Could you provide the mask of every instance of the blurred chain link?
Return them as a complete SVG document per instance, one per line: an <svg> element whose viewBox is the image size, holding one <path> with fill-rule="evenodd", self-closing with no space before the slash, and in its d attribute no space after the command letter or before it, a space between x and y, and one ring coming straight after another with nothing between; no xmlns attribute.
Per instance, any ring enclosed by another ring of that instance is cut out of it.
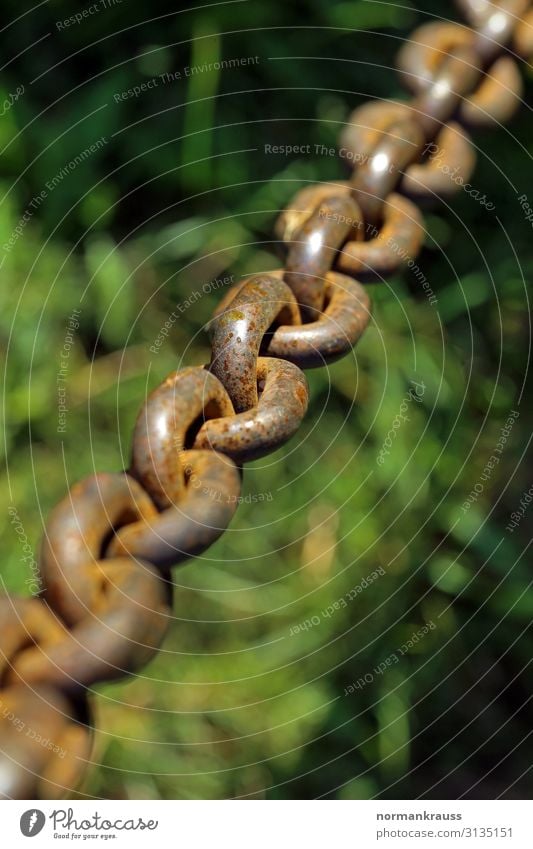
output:
<svg viewBox="0 0 533 849"><path fill-rule="evenodd" d="M340 140L356 162L351 181L318 184L301 190L276 223L276 236L288 246L285 268L243 279L227 293L209 325L213 354L209 366L182 369L172 374L148 397L135 426L130 470L117 474L96 474L73 486L48 519L40 554L41 597L30 599L0 598L0 798L60 798L76 787L90 757L92 732L85 694L93 684L135 672L153 656L163 640L173 611L168 569L208 548L228 526L239 502L243 462L262 457L284 444L297 430L308 406L308 384L301 369L322 366L350 352L370 322L370 301L365 288L351 276L382 278L416 257L424 240L423 217L416 203L450 195L470 179L476 156L467 129L507 121L519 104L523 86L512 51L529 60L533 54L533 13L527 0L458 0L471 27L440 21L420 26L399 53L398 64L403 81L414 94L412 102L382 101L365 104L353 112ZM429 151L439 150L439 166Z"/></svg>

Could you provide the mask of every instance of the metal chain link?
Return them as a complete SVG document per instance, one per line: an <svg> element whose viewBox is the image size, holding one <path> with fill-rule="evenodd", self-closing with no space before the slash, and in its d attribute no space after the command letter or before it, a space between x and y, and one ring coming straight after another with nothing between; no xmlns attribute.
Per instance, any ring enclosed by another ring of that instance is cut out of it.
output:
<svg viewBox="0 0 533 849"><path fill-rule="evenodd" d="M476 160L466 128L506 121L519 104L522 84L515 59L501 53L507 45L528 60L533 54L533 11L528 0L457 0L472 27L435 21L418 28L400 52L398 63L403 80L415 96L410 103L372 101L354 110L340 140L356 162L351 181L320 184L302 189L276 222L275 233L287 246L286 268L250 277L232 288L219 306L209 327L213 354L209 365L175 371L148 397L135 426L130 470L121 474L96 474L75 485L49 516L40 556L43 595L32 599L0 598L0 796L6 798L58 798L77 786L90 755L92 732L85 691L93 684L135 672L152 657L163 640L172 609L168 569L210 547L230 523L239 500L243 463L275 451L296 432L308 406L308 387L302 369L322 366L351 351L371 319L368 291L351 276L371 278L390 274L419 253L424 235L422 214L414 201L426 202L434 196L449 196L469 179ZM438 169L427 151L440 150ZM30 734L14 734L14 727L32 729Z"/></svg>

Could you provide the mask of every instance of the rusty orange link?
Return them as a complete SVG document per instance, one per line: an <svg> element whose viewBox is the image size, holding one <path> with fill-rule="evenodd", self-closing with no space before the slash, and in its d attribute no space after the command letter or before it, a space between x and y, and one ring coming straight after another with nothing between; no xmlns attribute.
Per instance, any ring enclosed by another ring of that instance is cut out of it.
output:
<svg viewBox="0 0 533 849"><path fill-rule="evenodd" d="M464 61L465 72L459 93L467 94L472 81L479 77L483 62L493 58L494 39L483 36L480 42L473 30L455 24L439 22L432 22L419 28L401 50L398 57L398 64L406 85L418 95L415 104L423 107L425 97L439 75L443 65L454 51L465 50L472 52L474 59L471 63ZM490 65L477 87L460 105L459 114L463 120L478 127L500 120L499 115L510 116L519 105L522 88L521 78L515 63L510 57L501 57L507 60L502 64L501 60ZM509 28L502 24L502 31L498 37L502 44L508 40L510 33ZM517 20L511 16L506 15L504 21ZM480 45L485 45L485 52L480 52Z"/></svg>
<svg viewBox="0 0 533 849"><path fill-rule="evenodd" d="M147 494L135 480L120 474L99 473L75 484L68 495L54 509L49 518L41 549L40 568L44 589L42 594L49 604L70 627L83 620L89 612L95 611L102 595L103 575L98 567L103 554L102 545L116 527L157 514L157 509Z"/></svg>
<svg viewBox="0 0 533 849"><path fill-rule="evenodd" d="M211 370L225 387L238 414L258 405L257 376L257 358L266 333L273 324L300 324L300 315L297 302L290 288L278 277L271 274L259 274L251 277L230 290L217 309L210 326L212 350Z"/></svg>
<svg viewBox="0 0 533 849"><path fill-rule="evenodd" d="M433 141L426 144L423 158L407 167L398 187L402 192L415 199L432 198L436 195L446 197L459 190L458 177L467 182L475 166L476 155L467 132L455 122L450 122L439 128ZM363 105L352 113L349 123L343 132L342 140L346 148L352 151L360 151L365 158L372 155L377 140L393 122L401 120L410 115L416 120L420 120L420 106L394 101L388 101L385 103L375 102Z"/></svg>
<svg viewBox="0 0 533 849"><path fill-rule="evenodd" d="M486 12L482 13L477 22L474 41L475 48L483 61L488 62L509 42L521 17L526 11L529 5L529 0L501 0L501 2L493 3Z"/></svg>
<svg viewBox="0 0 533 849"><path fill-rule="evenodd" d="M493 63L487 73L485 84L481 85L473 96L465 100L461 107L460 113L462 120L472 127L480 127L489 126L494 123L504 123L510 119L520 105L523 92L523 83L519 68L515 60L508 56L502 56Z"/></svg>
<svg viewBox="0 0 533 849"><path fill-rule="evenodd" d="M191 367L172 373L149 397L138 417L133 435L132 472L140 480L158 507L162 509L178 502L186 487L186 480L180 457L185 448L192 447L191 429L196 425L198 429L205 419L234 415L233 405L222 383L212 374L203 368Z"/></svg>
<svg viewBox="0 0 533 849"><path fill-rule="evenodd" d="M258 404L245 412L229 417L207 421L201 428L195 440L195 446L200 449L211 449L222 453L230 457L238 464L265 456L284 444L297 430L307 410L308 400L308 388L306 378L299 368L287 361L270 357L258 357L257 362L257 381L260 388Z"/></svg>
<svg viewBox="0 0 533 849"><path fill-rule="evenodd" d="M339 248L343 245L353 227L363 219L360 208L350 196L337 194L323 198L297 231L286 259L284 280L294 293L300 307L302 318L310 320L316 319L317 313L323 310L325 292L324 277L331 268Z"/></svg>
<svg viewBox="0 0 533 849"><path fill-rule="evenodd" d="M128 555L148 560L163 571L203 552L226 530L238 506L241 487L241 472L230 458L212 451L189 450L183 453L180 459L187 486L181 498L154 518L129 524L118 530L107 551L110 556ZM171 453L162 459L162 468L175 460Z"/></svg>
<svg viewBox="0 0 533 849"><path fill-rule="evenodd" d="M48 632L37 644L30 644L11 658L10 669L6 674L6 681L15 683L22 681L32 685L52 684L58 689L66 693L76 694L99 681L116 679L141 668L153 655L159 647L167 629L171 610L169 586L150 563L124 557L101 560L98 566L102 581L101 597L95 611L88 611L87 616L69 630L63 624L59 640L56 629ZM41 604L37 599L23 599L30 605ZM19 610L20 600L17 601L15 610Z"/></svg>
<svg viewBox="0 0 533 849"><path fill-rule="evenodd" d="M321 367L333 362L346 354L352 349L363 333L370 319L370 299L366 290L360 283L336 272L329 272L326 276L325 310L315 321L299 326L277 326L265 350L268 355L286 359L302 368L310 368Z"/></svg>
<svg viewBox="0 0 533 849"><path fill-rule="evenodd" d="M0 749L1 755L0 786L0 799L61 799L68 795L82 778L90 759L92 736L87 720L65 696L52 687L33 688L23 684L16 686L3 686L0 692Z"/></svg>
<svg viewBox="0 0 533 849"><path fill-rule="evenodd" d="M516 52L530 62L533 56L533 10L529 9L523 16L516 26L514 33L512 46Z"/></svg>

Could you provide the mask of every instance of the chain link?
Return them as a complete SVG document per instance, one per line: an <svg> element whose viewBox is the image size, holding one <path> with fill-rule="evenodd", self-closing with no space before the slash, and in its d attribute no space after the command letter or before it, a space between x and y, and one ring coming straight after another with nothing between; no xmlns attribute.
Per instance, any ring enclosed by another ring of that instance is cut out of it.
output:
<svg viewBox="0 0 533 849"><path fill-rule="evenodd" d="M91 753L91 724L85 694L93 684L135 672L153 656L164 638L173 609L168 569L207 549L229 525L239 500L243 463L270 454L297 431L308 405L308 384L301 369L322 366L351 351L370 321L370 300L364 285L351 278L389 275L417 256L424 239L423 218L416 202L450 195L469 179L476 156L466 129L506 121L519 104L522 86L515 59L500 52L508 45L527 60L533 53L533 13L527 0L458 0L472 28L438 21L420 27L401 49L398 62L402 78L415 97L409 104L392 101L367 103L353 112L341 140L356 164L350 181L312 185L300 191L275 224L276 236L288 247L285 268L251 276L229 290L209 325L213 356L209 366L182 369L171 374L147 399L134 429L131 468L122 474L96 474L73 486L65 499L53 510L46 527L39 563L44 590L38 599L0 598L0 796L6 798L59 798L78 784Z"/></svg>

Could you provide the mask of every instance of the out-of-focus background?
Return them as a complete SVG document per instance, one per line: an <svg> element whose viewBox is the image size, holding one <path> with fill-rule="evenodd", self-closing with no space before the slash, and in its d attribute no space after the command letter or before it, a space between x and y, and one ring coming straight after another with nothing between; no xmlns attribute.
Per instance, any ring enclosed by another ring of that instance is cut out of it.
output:
<svg viewBox="0 0 533 849"><path fill-rule="evenodd" d="M229 532L202 557L175 571L175 618L162 651L140 676L97 688L92 699L97 725L94 765L79 792L107 798L371 798L522 798L531 795L531 558L528 552L532 506L512 530L505 529L531 486L528 285L533 266L532 231L518 197L532 194L532 113L526 105L510 125L477 134L478 164L472 184L495 208L491 211L464 192L426 212L427 239L419 264L435 295L433 304L409 271L371 288L373 322L352 356L326 370L308 373L313 402L300 432L286 448L246 469L242 503ZM95 470L119 470L127 463L132 425L146 392L180 364L200 364L210 357L204 325L231 279L279 265L280 249L271 236L276 214L304 184L346 177L347 163L314 147L334 148L349 111L370 97L406 97L394 68L395 55L410 31L434 16L456 16L449 3L317 2L235 2L147 7L128 0L100 0L81 22L64 23L84 5L53 1L32 7L3 1L0 142L0 332L5 368L3 449L7 473L1 495L2 579L8 592L29 593L31 576L8 507L14 507L34 552L47 514L69 484ZM309 145L309 152L274 154L265 145ZM154 345L170 314L180 313L160 347ZM66 342L69 362L63 382L57 380ZM531 102L532 74L524 64L527 102ZM385 443L401 408L408 416ZM60 386L68 408L60 427Z"/></svg>

